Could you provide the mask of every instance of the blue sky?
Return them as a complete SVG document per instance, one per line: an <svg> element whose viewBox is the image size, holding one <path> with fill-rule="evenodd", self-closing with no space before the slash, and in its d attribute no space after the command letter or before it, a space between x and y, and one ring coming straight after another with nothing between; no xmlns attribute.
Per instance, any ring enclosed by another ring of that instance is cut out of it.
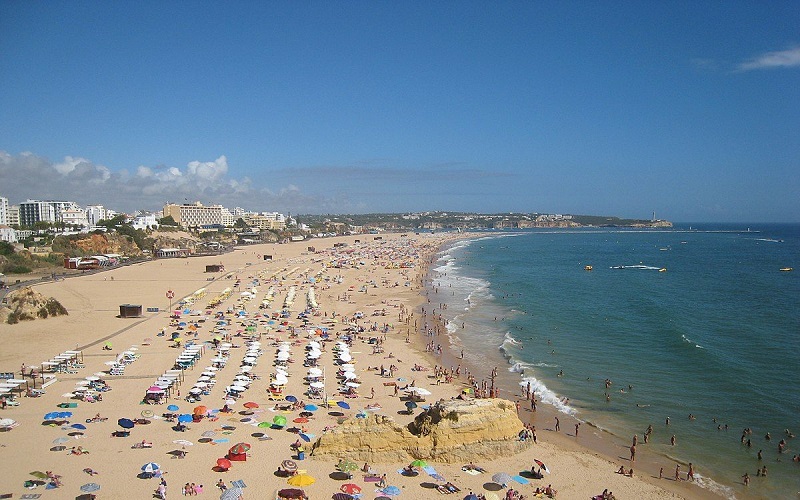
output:
<svg viewBox="0 0 800 500"><path fill-rule="evenodd" d="M52 198L105 204L119 210L158 209L167 201L199 200L203 203L296 213L394 212L432 210L494 212L546 212L648 217L653 213L675 221L800 221L800 2L311 2L8 2L0 3L0 194L15 204L28 198Z"/></svg>

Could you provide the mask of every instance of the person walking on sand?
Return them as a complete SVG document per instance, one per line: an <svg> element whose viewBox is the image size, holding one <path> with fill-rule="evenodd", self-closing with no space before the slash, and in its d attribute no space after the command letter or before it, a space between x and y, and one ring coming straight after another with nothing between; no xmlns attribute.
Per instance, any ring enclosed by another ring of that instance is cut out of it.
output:
<svg viewBox="0 0 800 500"><path fill-rule="evenodd" d="M560 422L558 417L556 415L555 420L555 430L556 432L560 431Z"/></svg>
<svg viewBox="0 0 800 500"><path fill-rule="evenodd" d="M675 474L675 479L676 481L680 481L680 465L678 464L676 465Z"/></svg>
<svg viewBox="0 0 800 500"><path fill-rule="evenodd" d="M671 445L674 446L675 446L676 442L676 436L674 435L672 435L670 441Z"/></svg>
<svg viewBox="0 0 800 500"><path fill-rule="evenodd" d="M635 461L636 447L636 446L634 443L630 448L630 461L633 462Z"/></svg>
<svg viewBox="0 0 800 500"><path fill-rule="evenodd" d="M575 437L578 437L580 422L579 422L575 424Z"/></svg>
<svg viewBox="0 0 800 500"><path fill-rule="evenodd" d="M688 466L687 479L687 481L693 481L694 479L694 473L693 464L690 462Z"/></svg>

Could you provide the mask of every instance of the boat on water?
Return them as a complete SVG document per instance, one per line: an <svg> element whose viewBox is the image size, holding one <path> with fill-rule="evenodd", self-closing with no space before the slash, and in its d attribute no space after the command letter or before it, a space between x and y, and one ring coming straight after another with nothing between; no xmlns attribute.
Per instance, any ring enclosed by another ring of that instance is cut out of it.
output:
<svg viewBox="0 0 800 500"><path fill-rule="evenodd" d="M780 271L785 272L789 272L793 271L793 268L791 267L783 267L785 268L781 268Z"/></svg>
<svg viewBox="0 0 800 500"><path fill-rule="evenodd" d="M584 268L584 270L588 271L592 271L593 269L594 268L590 265L586 265Z"/></svg>

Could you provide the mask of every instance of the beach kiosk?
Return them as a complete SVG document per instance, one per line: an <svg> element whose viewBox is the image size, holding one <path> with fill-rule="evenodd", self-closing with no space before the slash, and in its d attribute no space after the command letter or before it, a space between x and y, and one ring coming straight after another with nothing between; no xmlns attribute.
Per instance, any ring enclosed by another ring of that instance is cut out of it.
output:
<svg viewBox="0 0 800 500"><path fill-rule="evenodd" d="M138 318L142 317L142 305L124 304L119 306L119 318Z"/></svg>
<svg viewBox="0 0 800 500"><path fill-rule="evenodd" d="M224 272L224 266L220 264L214 264L212 265L206 265L205 268L205 272L207 273L211 273Z"/></svg>

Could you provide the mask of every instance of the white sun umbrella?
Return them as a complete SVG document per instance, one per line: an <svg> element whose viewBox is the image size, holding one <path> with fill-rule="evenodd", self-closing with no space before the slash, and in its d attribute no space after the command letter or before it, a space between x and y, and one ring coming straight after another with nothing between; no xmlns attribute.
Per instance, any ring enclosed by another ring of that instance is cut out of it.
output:
<svg viewBox="0 0 800 500"><path fill-rule="evenodd" d="M190 395L191 394L198 394L202 393L202 389L197 387L194 387L189 390Z"/></svg>
<svg viewBox="0 0 800 500"><path fill-rule="evenodd" d="M324 383L322 382L316 381L318 382L312 382L310 383L310 387L317 389L321 389L324 388Z"/></svg>
<svg viewBox="0 0 800 500"><path fill-rule="evenodd" d="M277 373L275 377L275 380L279 380L284 382L288 382L288 380L287 376L283 374Z"/></svg>
<svg viewBox="0 0 800 500"><path fill-rule="evenodd" d="M311 347L312 348L320 348L321 346L319 342L315 341L309 341L307 345Z"/></svg>
<svg viewBox="0 0 800 500"><path fill-rule="evenodd" d="M270 381L270 385L277 386L281 386L286 385L287 381L288 380L280 379L276 379L271 382Z"/></svg>
<svg viewBox="0 0 800 500"><path fill-rule="evenodd" d="M248 365L244 365L246 366L241 366L239 370L244 373L251 371L252 367Z"/></svg>
<svg viewBox="0 0 800 500"><path fill-rule="evenodd" d="M201 375L198 379L198 381L207 382L211 380L211 377L206 375Z"/></svg>
<svg viewBox="0 0 800 500"><path fill-rule="evenodd" d="M252 364L257 362L257 358L253 357L245 357L243 360L245 363Z"/></svg>
<svg viewBox="0 0 800 500"><path fill-rule="evenodd" d="M306 354L307 359L319 359L322 353L319 351L311 351Z"/></svg>
<svg viewBox="0 0 800 500"><path fill-rule="evenodd" d="M280 352L276 357L277 360L281 361L285 361L289 359L290 355L288 352Z"/></svg>
<svg viewBox="0 0 800 500"><path fill-rule="evenodd" d="M350 354L346 353L342 353L341 355L340 353L339 359L342 361L348 362L352 360L352 358Z"/></svg>
<svg viewBox="0 0 800 500"><path fill-rule="evenodd" d="M239 384L233 384L229 387L233 390L239 392L244 391L248 388L246 386Z"/></svg>
<svg viewBox="0 0 800 500"><path fill-rule="evenodd" d="M343 364L338 367L344 372L355 372L355 368L354 365L350 364Z"/></svg>
<svg viewBox="0 0 800 500"><path fill-rule="evenodd" d="M411 388L407 388L408 392L412 392L422 396L427 396L433 394L428 390L423 388L417 387L409 387Z"/></svg>
<svg viewBox="0 0 800 500"><path fill-rule="evenodd" d="M78 380L80 381L76 381L75 385L78 386L85 386L90 385L91 382L87 380Z"/></svg>
<svg viewBox="0 0 800 500"><path fill-rule="evenodd" d="M309 368L307 376L316 377L322 376L323 373L321 369L316 367Z"/></svg>
<svg viewBox="0 0 800 500"><path fill-rule="evenodd" d="M206 372L207 371L215 372L219 370L219 368L212 366L205 368Z"/></svg>
<svg viewBox="0 0 800 500"><path fill-rule="evenodd" d="M225 404L231 406L229 405L234 405L236 402L236 400L232 399L226 399L225 402Z"/></svg>
<svg viewBox="0 0 800 500"><path fill-rule="evenodd" d="M195 387L203 388L207 387L208 384L207 383L202 381L199 381L194 384Z"/></svg>
<svg viewBox="0 0 800 500"><path fill-rule="evenodd" d="M348 380L352 380L357 378L358 376L353 372L344 372L343 377Z"/></svg>
<svg viewBox="0 0 800 500"><path fill-rule="evenodd" d="M216 357L214 358L212 358L211 361L214 362L220 363L228 361L225 359L227 358Z"/></svg>
<svg viewBox="0 0 800 500"><path fill-rule="evenodd" d="M360 383L354 382L346 382L346 384L345 385L349 387L356 388L360 386Z"/></svg>
<svg viewBox="0 0 800 500"><path fill-rule="evenodd" d="M211 371L205 370L207 371L203 371L201 375L207 377L213 377L217 374L213 371Z"/></svg>

